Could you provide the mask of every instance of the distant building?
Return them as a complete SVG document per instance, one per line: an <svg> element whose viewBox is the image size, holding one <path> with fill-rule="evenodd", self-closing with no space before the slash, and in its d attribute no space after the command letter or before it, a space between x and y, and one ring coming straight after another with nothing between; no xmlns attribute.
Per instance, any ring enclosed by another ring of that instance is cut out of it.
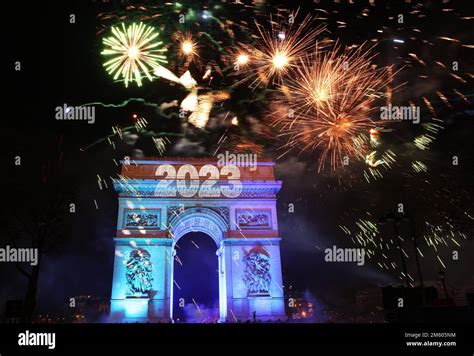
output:
<svg viewBox="0 0 474 356"><path fill-rule="evenodd" d="M474 309L468 307L466 301L461 305L454 304L457 299L460 302L464 300L466 294L464 290L449 288L441 282L433 281L435 282L424 282L424 291L418 286L409 288L402 286L394 287L390 286L382 288L385 319L388 322L405 322L409 323L430 322L470 322L474 321ZM465 296L460 299L460 295Z"/></svg>
<svg viewBox="0 0 474 356"><path fill-rule="evenodd" d="M457 306L464 306L468 305L467 294L474 292L474 285L469 286L465 286L461 288L456 288L452 286L448 283L445 283L446 291L445 290L442 281L438 280L433 281L428 281L424 284L428 286L432 286L437 289L438 296L440 300L447 299L451 299L452 303ZM446 297L446 292L448 294Z"/></svg>
<svg viewBox="0 0 474 356"><path fill-rule="evenodd" d="M356 312L355 321L358 322L368 323L379 322L383 322L384 318L383 313L383 304L382 289L379 287L370 287L357 291L355 296Z"/></svg>
<svg viewBox="0 0 474 356"><path fill-rule="evenodd" d="M23 301L21 300L9 300L5 303L4 322L10 324L14 323L20 323L23 306Z"/></svg>
<svg viewBox="0 0 474 356"><path fill-rule="evenodd" d="M110 308L110 304L108 299L87 295L72 297L73 300L68 300L63 307L61 311L55 312L43 312L36 315L33 322L36 323L88 323L103 322L109 313Z"/></svg>
<svg viewBox="0 0 474 356"><path fill-rule="evenodd" d="M74 301L69 301L66 305L66 309L65 315L68 322L75 323L88 323L101 322L103 318L109 314L110 310L110 303L107 299L88 295L80 296L73 297Z"/></svg>
<svg viewBox="0 0 474 356"><path fill-rule="evenodd" d="M382 308L383 302L382 295L382 291L380 287L371 287L360 290L356 292L356 310L358 314L360 314L376 310L378 308Z"/></svg>

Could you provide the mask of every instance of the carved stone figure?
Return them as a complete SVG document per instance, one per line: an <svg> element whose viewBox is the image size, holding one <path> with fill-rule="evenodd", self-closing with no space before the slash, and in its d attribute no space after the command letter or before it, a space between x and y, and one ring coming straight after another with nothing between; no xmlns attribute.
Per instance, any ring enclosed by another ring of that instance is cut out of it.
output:
<svg viewBox="0 0 474 356"><path fill-rule="evenodd" d="M145 294L152 289L152 280L153 282L152 271L153 267L151 261L151 255L147 250L139 248L131 251L130 256L127 262L126 266L127 296L134 296L138 294Z"/></svg>
<svg viewBox="0 0 474 356"><path fill-rule="evenodd" d="M267 213L249 212L245 212L247 213L242 213L238 215L238 222L239 226L244 227L266 227L270 226L269 216Z"/></svg>
<svg viewBox="0 0 474 356"><path fill-rule="evenodd" d="M157 227L158 225L158 216L157 214L145 213L140 213L132 212L127 214L126 219L126 227Z"/></svg>
<svg viewBox="0 0 474 356"><path fill-rule="evenodd" d="M269 294L271 281L270 264L270 257L267 251L262 247L254 247L248 252L244 250L244 255L243 260L245 264L243 275L243 280L248 290L249 295L254 294Z"/></svg>

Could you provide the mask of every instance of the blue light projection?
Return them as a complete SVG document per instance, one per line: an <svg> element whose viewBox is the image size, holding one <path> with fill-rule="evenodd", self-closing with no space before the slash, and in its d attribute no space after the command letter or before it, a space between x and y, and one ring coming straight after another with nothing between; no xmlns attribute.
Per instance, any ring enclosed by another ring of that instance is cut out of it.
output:
<svg viewBox="0 0 474 356"><path fill-rule="evenodd" d="M119 194L117 233L115 237L115 257L109 322L173 322L173 312L179 299L179 290L176 285L175 274L178 279L177 244L182 237L190 233L207 234L215 244L215 256L206 257L217 275L219 304L211 302L205 307L212 311L208 319L231 322L251 320L255 314L257 319L266 321L286 320L280 254L280 241L276 205L276 196L281 187L281 181L275 180L273 161L257 162L257 169L250 171L250 167L239 167L242 180L242 190L238 197L220 196L201 198L199 194L185 197L176 194L176 184L172 185L166 178L158 179L155 173L164 165L178 171L184 166L194 166L197 172L206 167L215 166L216 162L210 159L174 158L160 160L144 159L122 167L122 175L129 178L114 180L114 186ZM205 302L185 300L185 305L193 316ZM180 186L191 187L190 177L186 176L173 178ZM195 283L190 294L195 297L203 293L195 288L203 288L204 283ZM181 283L198 280L207 276L196 275L185 278ZM225 184L227 180L221 177L215 184ZM190 273L199 273L197 268ZM155 189L159 183L162 189Z"/></svg>

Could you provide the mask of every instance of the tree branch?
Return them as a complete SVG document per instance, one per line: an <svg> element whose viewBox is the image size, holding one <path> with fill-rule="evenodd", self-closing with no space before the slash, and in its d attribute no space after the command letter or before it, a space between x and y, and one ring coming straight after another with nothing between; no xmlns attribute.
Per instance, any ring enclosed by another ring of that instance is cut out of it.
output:
<svg viewBox="0 0 474 356"><path fill-rule="evenodd" d="M24 270L17 261L16 266L16 267L26 278L31 279L31 275Z"/></svg>

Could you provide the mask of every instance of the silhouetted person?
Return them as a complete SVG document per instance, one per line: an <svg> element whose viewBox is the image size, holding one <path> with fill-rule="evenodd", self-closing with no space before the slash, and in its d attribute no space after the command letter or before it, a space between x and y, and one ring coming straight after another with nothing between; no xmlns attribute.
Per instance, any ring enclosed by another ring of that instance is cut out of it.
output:
<svg viewBox="0 0 474 356"><path fill-rule="evenodd" d="M253 321L256 322L256 311L253 311L252 315L253 313Z"/></svg>

